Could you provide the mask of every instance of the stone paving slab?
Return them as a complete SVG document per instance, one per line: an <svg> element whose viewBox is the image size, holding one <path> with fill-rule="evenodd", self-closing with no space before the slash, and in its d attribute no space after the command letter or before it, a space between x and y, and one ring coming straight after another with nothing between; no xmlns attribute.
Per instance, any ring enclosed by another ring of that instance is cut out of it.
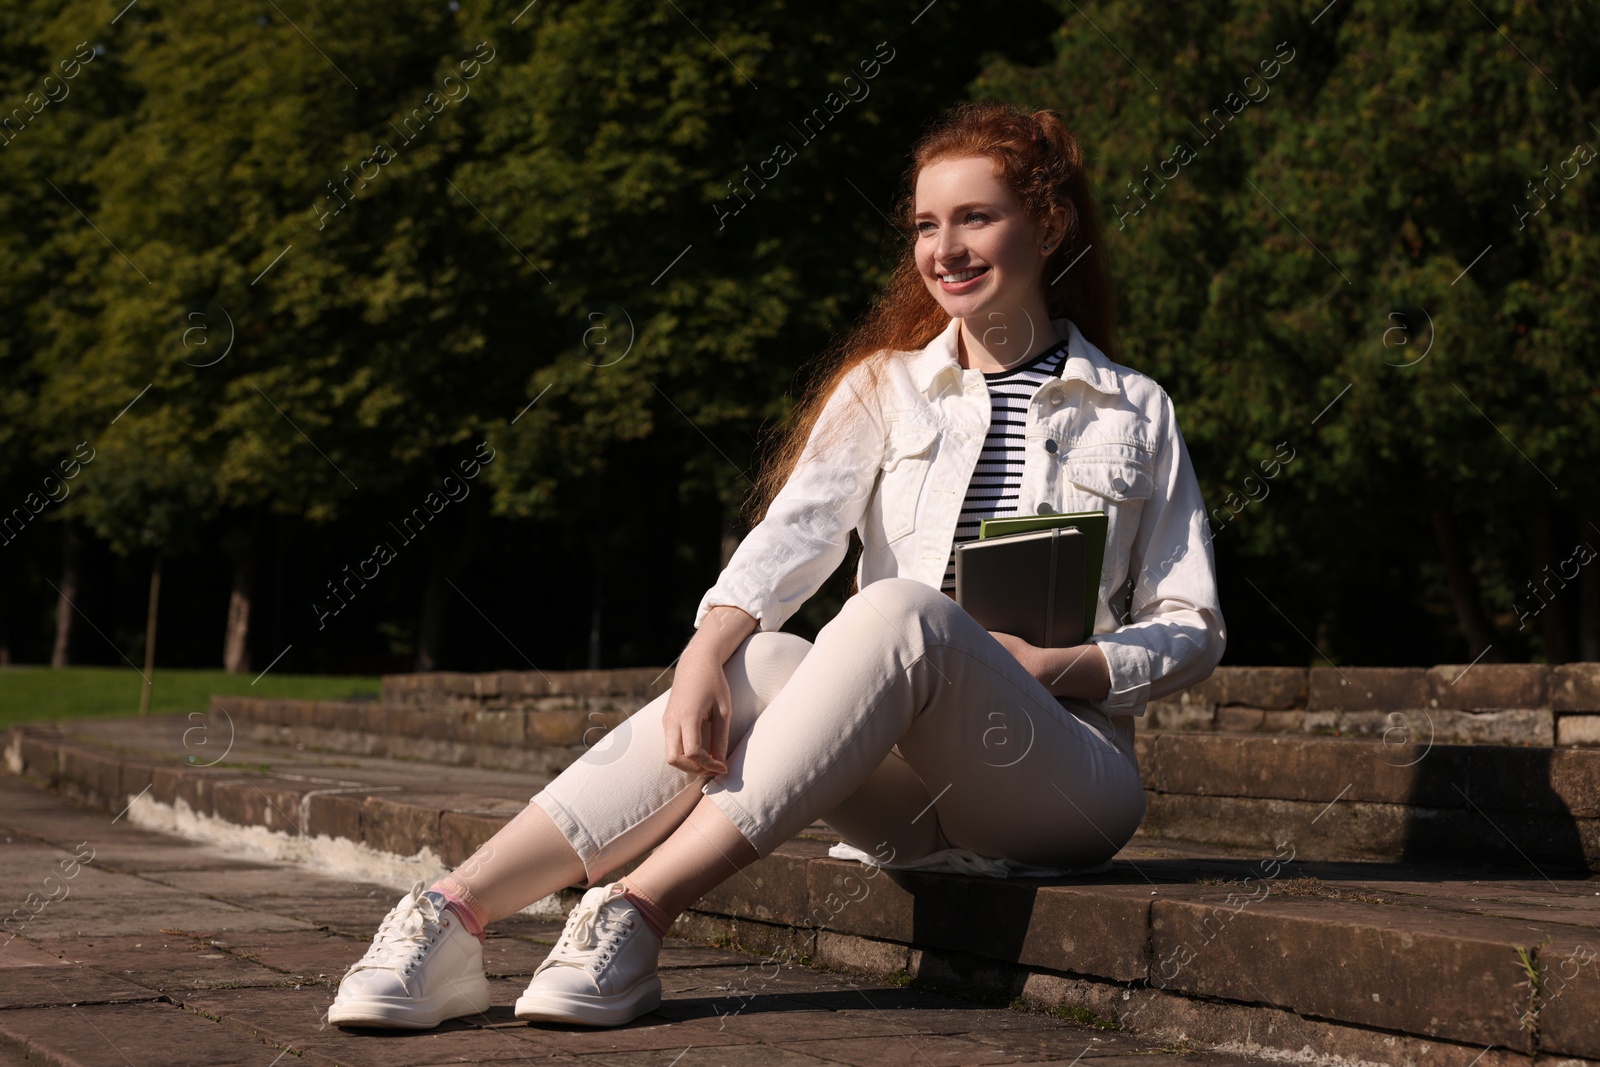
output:
<svg viewBox="0 0 1600 1067"><path fill-rule="evenodd" d="M84 964L161 994L177 990L214 988L223 985L241 987L280 986L315 981L301 976L287 976L281 971L224 951L204 940L176 934L147 934L69 937L42 939L39 945L71 965Z"/></svg>
<svg viewBox="0 0 1600 1067"><path fill-rule="evenodd" d="M607 1067L724 1067L816 1067L837 1063L800 1052L767 1045L696 1047L686 1051L654 1050L608 1054L595 1054L584 1058L583 1062L607 1065Z"/></svg>
<svg viewBox="0 0 1600 1067"><path fill-rule="evenodd" d="M140 897L141 905L137 911L128 908L123 890L117 890L115 896L91 896L80 894L59 906L48 908L26 925L26 936L35 939L79 935L95 930L103 935L152 933L163 930L178 930L216 936L232 932L297 929L305 924L269 913L231 906L199 896L189 897L162 887L162 892Z"/></svg>
<svg viewBox="0 0 1600 1067"><path fill-rule="evenodd" d="M114 1064L147 1067L268 1067L280 1051L262 1042L166 1004L149 1003L133 1005L91 1005L74 1008L0 1010L0 1049L25 1058L16 1062L53 1064L59 1067L95 1067Z"/></svg>
<svg viewBox="0 0 1600 1067"><path fill-rule="evenodd" d="M222 850L142 830L7 777L0 779L0 892L12 893L90 840L96 853L69 881L71 894L48 903L0 953L0 1061L71 1065L285 1065L292 1061L336 1067L407 1067L468 1062L503 1064L765 1064L1070 1062L1079 1052L1102 1063L1106 1052L1136 1053L1141 1063L1172 1061L1155 1041L1076 1025L1048 1015L1010 1010L670 938L661 959L667 998L662 1010L616 1030L529 1026L513 1018L510 1007L559 931L558 924L523 915L496 926L486 946L495 1005L487 1014L415 1035L327 1027L322 1018L345 967L364 951L367 937L398 894L387 887L349 882L286 865L252 862L232 870L233 857ZM1207 1053L1192 1061L1207 1067L1232 1067L1237 1057ZM319 900L339 917L333 923L320 916ZM142 848L150 849L152 869L141 866Z"/></svg>
<svg viewBox="0 0 1600 1067"><path fill-rule="evenodd" d="M837 1063L851 1064L855 1067L911 1067L915 1065L927 1065L956 1067L1015 1062L1015 1057L1007 1051L966 1037L947 1037L936 1044L923 1038L910 1035L818 1040L792 1043L782 1047L820 1056Z"/></svg>
<svg viewBox="0 0 1600 1067"><path fill-rule="evenodd" d="M296 930L286 931L254 931L218 936L194 936L190 938L197 951L212 951L267 968L283 980L309 985L337 982L347 966L363 954L367 942L341 938L320 930Z"/></svg>
<svg viewBox="0 0 1600 1067"><path fill-rule="evenodd" d="M39 966L0 969L0 1003L19 1008L152 1001L160 998L160 992L129 979L101 970L69 965L63 967Z"/></svg>
<svg viewBox="0 0 1600 1067"><path fill-rule="evenodd" d="M508 1007L491 1009L490 1019L452 1020L431 1031L412 1033L333 1027L320 1020L333 998L333 987L298 990L218 990L185 994L179 1002L183 1010L211 1018L224 1028L291 1049L305 1062L346 1067L399 1067L455 1061L543 1061L547 1049L541 1045L533 1028L514 1020ZM498 1001L506 1005L504 983L491 983ZM504 1022L504 1027L484 1024L495 1021Z"/></svg>

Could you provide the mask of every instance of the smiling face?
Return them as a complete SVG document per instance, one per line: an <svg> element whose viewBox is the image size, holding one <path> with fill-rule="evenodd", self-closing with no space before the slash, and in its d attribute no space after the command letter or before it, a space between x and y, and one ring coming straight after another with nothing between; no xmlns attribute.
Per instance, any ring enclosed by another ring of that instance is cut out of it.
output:
<svg viewBox="0 0 1600 1067"><path fill-rule="evenodd" d="M994 313L1010 315L1044 306L1042 274L1047 257L1040 246L1053 242L1046 230L1029 219L1017 199L996 172L998 166L985 155L941 160L924 167L917 178L915 192L916 263L926 286L944 310L954 318L968 319Z"/></svg>

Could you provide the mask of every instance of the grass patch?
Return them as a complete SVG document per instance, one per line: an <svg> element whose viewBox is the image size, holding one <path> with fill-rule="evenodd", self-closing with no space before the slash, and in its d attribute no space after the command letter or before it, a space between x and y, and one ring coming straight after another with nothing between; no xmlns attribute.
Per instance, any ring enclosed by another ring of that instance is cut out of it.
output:
<svg viewBox="0 0 1600 1067"><path fill-rule="evenodd" d="M1191 1054L1204 1051L1203 1046L1193 1044L1180 1039L1176 1041L1163 1044L1158 1046L1159 1052L1170 1054Z"/></svg>
<svg viewBox="0 0 1600 1067"><path fill-rule="evenodd" d="M1049 1009L1048 1014L1075 1024L1110 1031L1119 1031L1123 1028L1116 1019L1100 1016L1091 1009L1078 1005L1069 1005ZM1185 1048L1181 1051L1191 1051Z"/></svg>
<svg viewBox="0 0 1600 1067"><path fill-rule="evenodd" d="M1300 876L1292 878L1284 878L1269 883L1269 895L1306 896L1380 904L1390 904L1390 900L1380 895L1351 886L1330 884L1314 876ZM1244 888L1250 879L1207 877L1195 879L1195 884L1200 884ZM1266 899L1262 896L1252 900Z"/></svg>
<svg viewBox="0 0 1600 1067"><path fill-rule="evenodd" d="M740 942L734 934L726 931L717 931L703 941L712 947L777 961L783 964L809 968L813 966L811 956L807 952L797 949L794 943L772 949L753 946ZM795 928L790 928L794 932L800 932Z"/></svg>
<svg viewBox="0 0 1600 1067"><path fill-rule="evenodd" d="M1349 900L1379 904L1389 904L1389 900L1379 895L1355 887L1336 885L1332 885L1314 876L1302 876L1281 881L1273 887L1273 892L1290 896L1310 896L1336 900Z"/></svg>
<svg viewBox="0 0 1600 1067"><path fill-rule="evenodd" d="M126 667L70 667L66 668L19 667L0 670L0 729L16 723L137 714L144 681L136 671ZM267 674L252 684L257 675L231 675L219 670L158 669L152 677L151 712L157 714L179 714L208 709L213 694L291 699L337 700L377 698L379 687L378 677Z"/></svg>

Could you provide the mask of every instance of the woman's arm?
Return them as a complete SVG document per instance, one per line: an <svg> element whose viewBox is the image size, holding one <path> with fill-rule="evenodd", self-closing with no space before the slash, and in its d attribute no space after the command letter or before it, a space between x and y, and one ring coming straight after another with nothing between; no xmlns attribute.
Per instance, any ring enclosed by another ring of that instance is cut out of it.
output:
<svg viewBox="0 0 1600 1067"><path fill-rule="evenodd" d="M861 363L840 382L822 410L796 466L767 509L765 517L744 538L697 609L695 627L703 626L705 613L715 604L735 605L757 620L761 630L776 630L815 593L846 557L851 530L860 524L874 490L884 454L886 432L868 366Z"/></svg>
<svg viewBox="0 0 1600 1067"><path fill-rule="evenodd" d="M763 520L746 536L696 610L695 632L679 659L663 720L668 764L691 773L709 775L725 774L732 701L722 665L756 629L776 630L815 591L844 557L850 529L858 523L877 479L883 446L883 426L862 394L868 378L866 366L860 365L837 386L818 418L795 469L771 503Z"/></svg>
<svg viewBox="0 0 1600 1067"><path fill-rule="evenodd" d="M731 605L716 604L710 607L699 628L692 635L679 662L692 659L713 662L720 668L744 640L759 628L758 620L742 609Z"/></svg>
<svg viewBox="0 0 1600 1067"><path fill-rule="evenodd" d="M1111 682L1107 660L1097 644L1085 644L1064 648L1039 648L1013 635L990 631L992 635L1038 680L1054 695L1092 700L1103 700L1109 695Z"/></svg>
<svg viewBox="0 0 1600 1067"><path fill-rule="evenodd" d="M695 774L716 775L725 773L731 715L731 697L723 666L739 645L757 629L757 620L741 609L730 605L712 605L678 659L663 721L667 760L670 766Z"/></svg>
<svg viewBox="0 0 1600 1067"><path fill-rule="evenodd" d="M1160 392L1153 399L1160 446L1153 460L1154 492L1144 506L1128 560L1131 581L1130 618L1116 629L1091 636L1086 644L1062 649L1039 648L1011 635L993 634L1052 694L1104 702L1107 710L1133 709L1204 680L1220 659L1227 640L1217 595L1213 558L1200 490L1168 397Z"/></svg>
<svg viewBox="0 0 1600 1067"><path fill-rule="evenodd" d="M1110 677L1107 710L1133 709L1196 684L1208 677L1224 653L1226 633L1220 606L1206 514L1198 483L1169 396L1160 391L1151 403L1159 445L1153 463L1154 492L1143 508L1129 559L1127 577L1131 582L1127 622L1111 631L1093 635L1089 640L1105 655Z"/></svg>

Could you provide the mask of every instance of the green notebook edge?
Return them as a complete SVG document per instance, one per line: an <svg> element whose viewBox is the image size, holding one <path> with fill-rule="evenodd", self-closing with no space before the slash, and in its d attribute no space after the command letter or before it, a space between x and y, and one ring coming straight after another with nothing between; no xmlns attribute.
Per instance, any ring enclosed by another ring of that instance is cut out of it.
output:
<svg viewBox="0 0 1600 1067"><path fill-rule="evenodd" d="M981 520L979 539L1068 527L1079 529L1085 537L1085 625L1084 642L1094 633L1109 517L1102 511L1092 511L1080 513L1001 517Z"/></svg>

